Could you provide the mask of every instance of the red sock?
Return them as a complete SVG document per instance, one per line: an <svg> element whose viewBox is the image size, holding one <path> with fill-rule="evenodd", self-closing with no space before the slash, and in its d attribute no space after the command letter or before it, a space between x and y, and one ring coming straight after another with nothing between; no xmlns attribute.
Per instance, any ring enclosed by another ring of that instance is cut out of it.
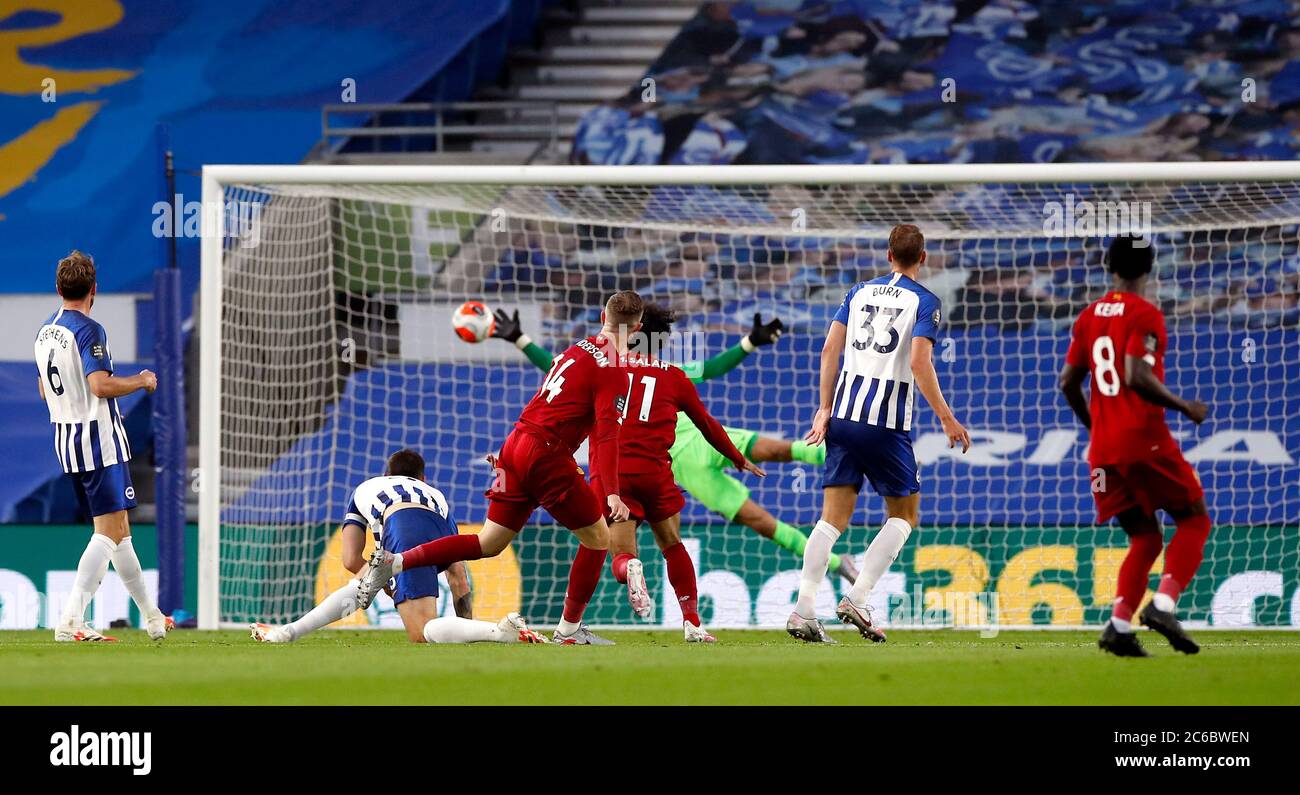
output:
<svg viewBox="0 0 1300 795"><path fill-rule="evenodd" d="M684 619L694 625L699 627L698 602L696 576L693 563L684 545L680 542L662 551L666 562L668 578L678 597Z"/></svg>
<svg viewBox="0 0 1300 795"><path fill-rule="evenodd" d="M563 619L568 622L579 623L599 581L600 572L604 565L607 555L607 550L596 550L580 545L570 570L568 586L564 602Z"/></svg>
<svg viewBox="0 0 1300 795"><path fill-rule="evenodd" d="M478 536L474 534L462 534L440 538L420 545L401 553L403 561L402 565L403 571L415 568L434 566L442 569L454 562L479 559L483 557L482 549Z"/></svg>
<svg viewBox="0 0 1300 795"><path fill-rule="evenodd" d="M1202 561L1204 547L1211 528L1211 521L1205 513L1182 518L1176 522L1176 531L1166 549L1164 568L1159 587L1158 592L1167 595L1176 601L1195 573Z"/></svg>
<svg viewBox="0 0 1300 795"><path fill-rule="evenodd" d="M1123 621L1131 621L1134 613L1145 595L1151 569L1163 546L1163 537L1158 531L1129 536L1130 548L1119 570L1117 593L1112 615Z"/></svg>
<svg viewBox="0 0 1300 795"><path fill-rule="evenodd" d="M636 557L628 553L618 553L613 558L611 564L611 569L614 577L619 583L626 584L627 580L627 563Z"/></svg>

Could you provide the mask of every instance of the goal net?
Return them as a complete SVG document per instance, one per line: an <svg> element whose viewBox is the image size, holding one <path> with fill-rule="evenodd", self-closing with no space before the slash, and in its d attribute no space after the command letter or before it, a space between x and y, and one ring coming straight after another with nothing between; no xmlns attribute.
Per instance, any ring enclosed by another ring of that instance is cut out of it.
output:
<svg viewBox="0 0 1300 795"><path fill-rule="evenodd" d="M545 375L518 347L500 339L466 344L451 331L451 310L469 298L519 314L523 333L553 353L597 329L602 301L615 289L631 289L677 312L677 357L698 363L740 344L756 316L783 321L785 335L699 385L707 406L755 456L789 457L788 441L802 438L816 405L818 354L829 320L853 283L888 272L885 238L894 223L916 222L927 236L929 255L920 280L944 303L935 361L944 391L975 442L964 457L948 449L933 412L918 398L912 434L922 474L921 524L871 598L885 626L1088 626L1108 616L1127 539L1117 526L1096 524L1086 457L1087 439L1055 384L1076 315L1108 287L1101 259L1109 234L1145 233L1157 250L1150 294L1169 322L1168 381L1175 391L1210 402L1212 416L1199 428L1173 415L1169 422L1205 486L1214 527L1199 575L1179 605L1185 620L1209 626L1300 626L1300 359L1300 169L1293 163L1044 166L612 168L208 167L204 206L215 209L204 241L201 316L201 626L288 621L345 581L338 530L352 487L382 472L387 454L407 446L425 455L429 481L445 493L462 532L478 531L492 474L486 462ZM703 618L713 627L782 626L797 592L801 557L791 549L819 518L821 468L814 460L772 461L763 481L717 468L705 452L687 443L678 482L688 491L681 532L698 569ZM477 616L492 619L516 609L543 626L557 619L576 540L539 510L505 555L470 564ZM645 527L637 538L656 606L649 625L678 626L681 616L653 538ZM884 517L882 501L868 490L835 552L859 559ZM586 617L592 625L640 625L608 571ZM344 626L386 626L398 622L391 601L384 597ZM826 618L850 583L831 571L818 600Z"/></svg>

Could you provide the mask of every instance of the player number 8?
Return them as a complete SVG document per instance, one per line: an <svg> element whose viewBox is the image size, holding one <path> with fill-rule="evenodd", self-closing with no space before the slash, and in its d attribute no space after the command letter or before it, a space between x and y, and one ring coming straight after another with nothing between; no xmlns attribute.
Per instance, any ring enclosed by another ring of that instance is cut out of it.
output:
<svg viewBox="0 0 1300 795"><path fill-rule="evenodd" d="M1100 392L1103 396L1112 397L1119 394L1121 386L1121 380L1116 367L1116 354L1113 340L1108 336L1100 336L1094 342L1092 349L1092 354L1094 365L1094 375Z"/></svg>

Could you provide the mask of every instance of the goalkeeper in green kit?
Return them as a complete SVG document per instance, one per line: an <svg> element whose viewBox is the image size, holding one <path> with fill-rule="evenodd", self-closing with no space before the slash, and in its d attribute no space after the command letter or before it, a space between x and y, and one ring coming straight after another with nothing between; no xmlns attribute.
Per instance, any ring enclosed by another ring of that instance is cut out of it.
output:
<svg viewBox="0 0 1300 795"><path fill-rule="evenodd" d="M713 448L685 414L679 412L675 441L670 450L674 479L681 488L711 510L731 521L742 524L797 556L802 556L808 537L795 527L778 519L751 498L749 487L726 471L732 464ZM775 343L785 328L776 317L765 325L757 312L751 331L728 350L703 362L679 364L695 384L722 375L737 367L757 347ZM787 462L796 460L821 466L825 459L825 447L761 436L757 431L726 427L726 431L739 451L754 462ZM517 309L512 316L497 308L492 336L513 343L537 367L547 372L553 365L553 355L532 341L522 330ZM647 303L640 330L649 337L670 332L671 314ZM831 555L828 568L851 582L857 579L857 571L850 557Z"/></svg>

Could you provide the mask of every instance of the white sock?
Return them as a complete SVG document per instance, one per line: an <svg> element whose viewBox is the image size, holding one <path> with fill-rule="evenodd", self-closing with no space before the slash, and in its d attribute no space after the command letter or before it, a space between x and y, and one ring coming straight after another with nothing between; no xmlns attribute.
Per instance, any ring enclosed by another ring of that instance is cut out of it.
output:
<svg viewBox="0 0 1300 795"><path fill-rule="evenodd" d="M292 639L296 640L329 624L347 617L357 610L357 581L353 579L330 595L305 615L285 627Z"/></svg>
<svg viewBox="0 0 1300 795"><path fill-rule="evenodd" d="M1168 612L1172 613L1175 609L1176 605L1175 600L1167 594L1163 593L1156 593L1153 597L1153 603L1156 609L1164 612Z"/></svg>
<svg viewBox="0 0 1300 795"><path fill-rule="evenodd" d="M157 617L161 614L149 593L144 580L142 567L134 550L132 539L128 536L118 544L111 557L113 567L118 574L124 586L135 603L142 617L146 620Z"/></svg>
<svg viewBox="0 0 1300 795"><path fill-rule="evenodd" d="M104 576L117 544L103 534L93 533L79 561L72 589L68 596L61 621L62 625L80 626L85 620L85 611L92 601Z"/></svg>
<svg viewBox="0 0 1300 795"><path fill-rule="evenodd" d="M815 602L817 592L827 568L833 545L840 535L840 531L828 522L819 521L813 530L805 547L798 599L794 611L803 618L814 618L816 614Z"/></svg>
<svg viewBox="0 0 1300 795"><path fill-rule="evenodd" d="M395 576L403 571L403 565L404 561L401 553L396 553L394 556L392 571L393 576Z"/></svg>
<svg viewBox="0 0 1300 795"><path fill-rule="evenodd" d="M1111 616L1110 623L1115 627L1116 631L1122 634L1131 634L1133 631L1130 621L1116 618L1117 617Z"/></svg>
<svg viewBox="0 0 1300 795"><path fill-rule="evenodd" d="M581 626L581 622L570 622L562 618L558 623L557 626L556 632L563 636L568 636L574 634Z"/></svg>
<svg viewBox="0 0 1300 795"><path fill-rule="evenodd" d="M435 644L449 644L484 642L510 643L513 639L501 631L497 624L453 616L430 620L424 627L423 633L427 642Z"/></svg>
<svg viewBox="0 0 1300 795"><path fill-rule="evenodd" d="M910 534L912 529L908 521L894 517L887 520L868 547L863 566L848 594L850 602L860 608L866 605L869 594L880 578L894 561Z"/></svg>

